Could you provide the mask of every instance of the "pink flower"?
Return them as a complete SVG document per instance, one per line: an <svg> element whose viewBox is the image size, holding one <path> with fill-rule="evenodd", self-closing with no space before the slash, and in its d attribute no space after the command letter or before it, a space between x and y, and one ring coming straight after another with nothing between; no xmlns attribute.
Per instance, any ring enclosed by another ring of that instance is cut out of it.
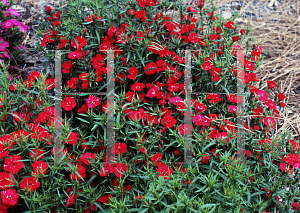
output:
<svg viewBox="0 0 300 213"><path fill-rule="evenodd" d="M209 123L211 123L207 121L209 121L208 117L207 119L206 116L199 114L197 114L197 115L193 117L193 121L195 124L195 125L199 126L204 125L209 126Z"/></svg>
<svg viewBox="0 0 300 213"><path fill-rule="evenodd" d="M87 104L89 108L94 108L98 106L99 106L100 102L100 99L94 96L90 96L86 101Z"/></svg>
<svg viewBox="0 0 300 213"><path fill-rule="evenodd" d="M256 92L255 93L259 98L257 99L263 101L261 102L266 102L268 99L268 95L265 91L261 90L259 90Z"/></svg>
<svg viewBox="0 0 300 213"><path fill-rule="evenodd" d="M187 124L182 124L184 125L180 125L178 128L178 132L179 131L181 135L186 134L191 134L192 133L192 129L193 127L191 125Z"/></svg>
<svg viewBox="0 0 300 213"><path fill-rule="evenodd" d="M13 25L14 25L12 21L14 19L10 19L12 20L5 21L2 26L2 27L6 29L11 29L9 28L13 27Z"/></svg>
<svg viewBox="0 0 300 213"><path fill-rule="evenodd" d="M273 126L271 127L276 128L274 126L276 122L272 117L265 117L264 120L264 124L268 127Z"/></svg>
<svg viewBox="0 0 300 213"><path fill-rule="evenodd" d="M300 156L296 154L291 154L291 153L286 156L288 157L284 157L282 160L282 161L287 163L293 166L293 168L297 169L300 168Z"/></svg>
<svg viewBox="0 0 300 213"><path fill-rule="evenodd" d="M18 201L19 197L18 193L13 189L7 189L9 190L2 191L1 194L2 203L12 206L16 205Z"/></svg>
<svg viewBox="0 0 300 213"><path fill-rule="evenodd" d="M174 97L169 99L169 103L173 103L176 107L177 106L181 103L179 102L183 102L183 99L179 97Z"/></svg>
<svg viewBox="0 0 300 213"><path fill-rule="evenodd" d="M5 41L4 40L1 36L0 38L0 50L1 52L5 51L6 48L9 47L9 42Z"/></svg>
<svg viewBox="0 0 300 213"><path fill-rule="evenodd" d="M277 104L272 100L270 99L266 101L265 104L271 109L275 109L276 111L277 107Z"/></svg>
<svg viewBox="0 0 300 213"><path fill-rule="evenodd" d="M8 13L14 16L19 17L20 15L17 11L11 8L10 7L7 11Z"/></svg>
<svg viewBox="0 0 300 213"><path fill-rule="evenodd" d="M228 108L229 112L234 113L237 111L237 106L228 106Z"/></svg>
<svg viewBox="0 0 300 213"><path fill-rule="evenodd" d="M27 48L25 46L21 45L19 45L20 48L25 50L26 52L27 50ZM16 46L11 47L16 50L21 50Z"/></svg>

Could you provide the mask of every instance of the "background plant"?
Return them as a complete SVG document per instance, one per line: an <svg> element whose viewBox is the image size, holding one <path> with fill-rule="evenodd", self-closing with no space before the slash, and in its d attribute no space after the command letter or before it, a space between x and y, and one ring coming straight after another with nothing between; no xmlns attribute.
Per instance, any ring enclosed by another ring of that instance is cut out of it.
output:
<svg viewBox="0 0 300 213"><path fill-rule="evenodd" d="M11 0L10 1L6 0L2 0L0 3L0 60L5 62L5 64L9 63L8 69L9 72L14 73L18 70L18 62L20 62L22 55L27 48L21 44L22 40L22 37L26 34L29 27L20 21L16 20L20 15L17 11L11 8L13 1Z"/></svg>

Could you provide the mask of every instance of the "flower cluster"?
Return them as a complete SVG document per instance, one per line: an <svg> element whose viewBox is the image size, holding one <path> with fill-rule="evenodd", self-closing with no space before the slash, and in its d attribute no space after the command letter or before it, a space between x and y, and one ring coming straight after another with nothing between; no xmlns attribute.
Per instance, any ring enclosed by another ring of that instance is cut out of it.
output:
<svg viewBox="0 0 300 213"><path fill-rule="evenodd" d="M292 174L298 174L300 157L296 154L298 144L286 136L279 139L271 137L274 125L279 117L279 106L284 107L284 96L273 81L262 82L255 73L261 63L263 56L262 48L249 39L249 31L241 28L232 20L226 20L200 0L192 7L178 7L182 15L177 20L162 13L171 5L153 0L141 0L110 4L106 0L89 3L84 1L70 0L62 12L50 7L46 10L45 28L40 31L41 49L54 49L67 51L62 56L62 84L64 93L61 101L62 117L58 117L58 113L48 99L55 85L55 79L33 71L24 82L12 82L6 90L0 98L1 119L9 126L3 128L0 146L4 172L2 176L3 203L9 206L13 204L21 208L25 200L30 209L39 209L42 202L47 212L68 211L72 209L87 212L108 210L129 211L145 209L166 212L174 208L185 212L191 211L202 212L204 202L209 209L218 206L232 212L244 212L270 211L276 206L286 212L291 208L298 208L295 202L299 192ZM187 93L186 76L188 71L184 65L188 57L181 50L191 49L192 93L199 92L198 96L192 95L190 104L186 99ZM288 199L281 197L284 184L280 176L291 186L294 196ZM236 87L242 71L244 75L244 97L239 97ZM240 128L245 132L244 149L237 148L240 137ZM238 125L238 117L241 113L241 103L245 109L246 116L242 123ZM106 97L98 94L113 83L115 91L109 91ZM264 90L254 85L257 81L269 88ZM114 51L113 64L110 58L109 50ZM242 154L247 163L240 166ZM281 141L289 141L289 148L284 146ZM245 64L241 71L236 62ZM285 148L288 153L284 158L281 153ZM39 193L43 193L44 199L38 197ZM7 94L12 94L16 99L10 98ZM108 96L114 93L114 99ZM243 189L237 185L243 183ZM249 199L249 193L254 195ZM273 196L278 199L268 199ZM280 175L274 173L279 170ZM186 166L188 160L191 164Z"/></svg>

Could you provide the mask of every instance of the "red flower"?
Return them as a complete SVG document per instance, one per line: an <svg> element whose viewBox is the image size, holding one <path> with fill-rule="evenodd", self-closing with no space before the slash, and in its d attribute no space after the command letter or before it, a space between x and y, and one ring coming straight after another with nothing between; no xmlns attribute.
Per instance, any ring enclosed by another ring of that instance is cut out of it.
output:
<svg viewBox="0 0 300 213"><path fill-rule="evenodd" d="M60 21L56 21L52 23L52 24L57 27L62 23Z"/></svg>
<svg viewBox="0 0 300 213"><path fill-rule="evenodd" d="M145 86L145 84L143 83L135 83L131 86L131 90L134 91L141 91Z"/></svg>
<svg viewBox="0 0 300 213"><path fill-rule="evenodd" d="M233 132L235 125L234 123L229 121L230 120L226 120L224 121L224 125L222 124L220 128L224 131L227 131L228 128L228 131Z"/></svg>
<svg viewBox="0 0 300 213"><path fill-rule="evenodd" d="M268 100L268 95L265 91L261 90L259 90L256 92L254 93L258 96L258 100L262 100L260 101L265 102Z"/></svg>
<svg viewBox="0 0 300 213"><path fill-rule="evenodd" d="M3 165L3 169L8 172L11 172L13 174L17 174L24 166L23 162L19 160L23 160L22 159L20 156L16 155L9 155L8 158L5 159L5 164Z"/></svg>
<svg viewBox="0 0 300 213"><path fill-rule="evenodd" d="M71 78L71 79L67 81L67 85L66 88L76 89L77 85L79 81L79 79L75 77Z"/></svg>
<svg viewBox="0 0 300 213"><path fill-rule="evenodd" d="M60 42L59 47L58 45L58 49L60 49L64 48L69 41L70 40L66 40L68 39L64 36L60 36L59 40Z"/></svg>
<svg viewBox="0 0 300 213"><path fill-rule="evenodd" d="M136 42L137 41L139 41L144 39L145 37L142 31L138 31L137 34Z"/></svg>
<svg viewBox="0 0 300 213"><path fill-rule="evenodd" d="M87 104L83 104L78 110L78 114L79 113L85 114L88 110L88 108Z"/></svg>
<svg viewBox="0 0 300 213"><path fill-rule="evenodd" d="M103 168L100 169L99 175L102 177L107 176L109 174L113 173L114 169L112 164L105 164L104 163Z"/></svg>
<svg viewBox="0 0 300 213"><path fill-rule="evenodd" d="M246 30L245 29L241 29L240 32L242 35L246 34Z"/></svg>
<svg viewBox="0 0 300 213"><path fill-rule="evenodd" d="M148 62L144 68L145 72L146 75L153 75L157 70L157 64L153 62L149 62L149 64ZM147 70L149 71L146 71Z"/></svg>
<svg viewBox="0 0 300 213"><path fill-rule="evenodd" d="M75 99L74 99L71 97L66 97L66 99L65 97L61 103L62 108L67 111L70 111L77 106L76 105Z"/></svg>
<svg viewBox="0 0 300 213"><path fill-rule="evenodd" d="M205 156L201 158L200 162L203 163L208 164L209 160L211 159L210 155L206 154L203 155Z"/></svg>
<svg viewBox="0 0 300 213"><path fill-rule="evenodd" d="M76 132L70 132L68 135L66 143L73 145L73 146L76 145L78 138L79 134Z"/></svg>
<svg viewBox="0 0 300 213"><path fill-rule="evenodd" d="M2 203L12 206L16 205L18 201L19 197L18 193L13 189L7 189L9 190L2 191L1 194Z"/></svg>
<svg viewBox="0 0 300 213"><path fill-rule="evenodd" d="M114 174L119 178L124 177L122 176L124 175L119 172L125 173L123 172L127 172L127 168L126 164L122 163L121 164L117 164L114 168Z"/></svg>
<svg viewBox="0 0 300 213"><path fill-rule="evenodd" d="M49 79L46 79L45 82L46 90L50 90L54 88L55 88L55 79L53 78Z"/></svg>
<svg viewBox="0 0 300 213"><path fill-rule="evenodd" d="M110 194L103 196L98 199L99 202L104 203L109 203L109 200L114 196Z"/></svg>
<svg viewBox="0 0 300 213"><path fill-rule="evenodd" d="M294 202L292 203L292 207L294 210L298 210L299 206L298 202Z"/></svg>
<svg viewBox="0 0 300 213"><path fill-rule="evenodd" d="M136 79L136 75L138 74L138 69L134 67L132 67L129 69L130 75L126 76L130 79Z"/></svg>
<svg viewBox="0 0 300 213"><path fill-rule="evenodd" d="M82 59L83 54L83 50L78 50L80 49L76 50L75 52L70 52L68 55L69 58L72 59L78 59L76 58Z"/></svg>
<svg viewBox="0 0 300 213"><path fill-rule="evenodd" d="M82 73L79 75L79 79L83 81L87 81L89 76L89 73Z"/></svg>
<svg viewBox="0 0 300 213"><path fill-rule="evenodd" d="M292 168L286 165L286 163L281 162L279 168L281 170L285 172L288 172L289 169L289 173L292 174L293 174L293 172Z"/></svg>
<svg viewBox="0 0 300 213"><path fill-rule="evenodd" d="M297 153L298 149L300 149L300 144L299 143L294 141L294 140L291 139L287 142L289 142L289 145L290 143L294 151L295 150Z"/></svg>
<svg viewBox="0 0 300 213"><path fill-rule="evenodd" d="M197 0L195 4L198 5L199 8L202 9L204 5L204 4L203 0Z"/></svg>
<svg viewBox="0 0 300 213"><path fill-rule="evenodd" d="M115 26L114 26L110 28L109 29L107 34L112 37L117 31L119 28Z"/></svg>
<svg viewBox="0 0 300 213"><path fill-rule="evenodd" d="M83 48L87 43L87 41L84 37L78 36L76 38L78 45L78 47L74 40L73 38L71 44L71 45L73 48L77 48L78 50Z"/></svg>
<svg viewBox="0 0 300 213"><path fill-rule="evenodd" d="M167 128L171 128L176 124L177 120L170 115L168 115L170 114L166 115L162 118L161 123Z"/></svg>
<svg viewBox="0 0 300 213"><path fill-rule="evenodd" d="M23 189L27 189L28 192L30 192L38 188L39 186L40 188L40 182L36 179L38 178L32 177L25 177L20 184L20 188Z"/></svg>
<svg viewBox="0 0 300 213"><path fill-rule="evenodd" d="M199 126L203 125L208 126L210 125L210 118L209 120L206 116L199 114L198 114L193 117L193 121L195 124L195 125Z"/></svg>
<svg viewBox="0 0 300 213"><path fill-rule="evenodd" d="M277 84L273 81L267 81L268 89L271 89L277 87Z"/></svg>
<svg viewBox="0 0 300 213"><path fill-rule="evenodd" d="M155 86L151 88L150 88L146 95L148 98L153 98L157 96L158 96L159 92L159 89Z"/></svg>
<svg viewBox="0 0 300 213"><path fill-rule="evenodd" d="M140 107L138 111L131 111L129 115L129 118L133 120L138 119L136 120L143 119L144 119L145 113L143 109L141 108Z"/></svg>
<svg viewBox="0 0 300 213"><path fill-rule="evenodd" d="M235 22L229 21L228 22L224 24L224 27L231 29L234 29L234 25L233 27L234 23Z"/></svg>
<svg viewBox="0 0 300 213"><path fill-rule="evenodd" d="M169 179L169 176L173 173L173 169L172 169L167 166L160 166L157 170L158 174L159 173L157 177L161 177L160 176L164 177L164 179Z"/></svg>
<svg viewBox="0 0 300 213"><path fill-rule="evenodd" d="M37 118L38 120L39 121L43 123L46 123L48 119L52 118L51 117L51 114L48 112L43 112L39 114Z"/></svg>
<svg viewBox="0 0 300 213"><path fill-rule="evenodd" d="M160 161L162 157L162 154L161 153L157 153L151 157L150 156L150 161L151 159L152 163L156 164L155 163L161 162Z"/></svg>
<svg viewBox="0 0 300 213"><path fill-rule="evenodd" d="M271 109L275 109L276 111L277 107L277 104L272 100L270 99L266 101L265 104Z"/></svg>
<svg viewBox="0 0 300 213"><path fill-rule="evenodd" d="M197 111L202 112L203 112L208 108L203 104L198 101L199 100L192 99L192 103L195 104L193 106L195 107Z"/></svg>
<svg viewBox="0 0 300 213"><path fill-rule="evenodd" d="M75 62L69 61L64 63L63 63L62 67L63 66L62 72L65 73L69 73L69 70L73 67L73 63Z"/></svg>
<svg viewBox="0 0 300 213"><path fill-rule="evenodd" d="M245 83L250 83L250 81L259 81L259 79L256 75L255 73L251 73L245 72Z"/></svg>
<svg viewBox="0 0 300 213"><path fill-rule="evenodd" d="M146 16L147 12L144 10L140 11L136 11L135 15L136 17L144 22L147 18Z"/></svg>
<svg viewBox="0 0 300 213"><path fill-rule="evenodd" d="M255 67L254 63L250 61L245 60L245 64L246 70L254 71ZM246 73L245 74L246 76Z"/></svg>
<svg viewBox="0 0 300 213"><path fill-rule="evenodd" d="M49 14L52 10L53 9L49 6L46 7L47 12L49 12Z"/></svg>
<svg viewBox="0 0 300 213"><path fill-rule="evenodd" d="M152 1L153 0L138 0L139 6L142 7L150 6L150 7L155 5L156 0Z"/></svg>
<svg viewBox="0 0 300 213"><path fill-rule="evenodd" d="M0 187L2 190L6 190L6 189L15 185L15 181L11 173L3 172L1 173L0 174Z"/></svg>
<svg viewBox="0 0 300 213"><path fill-rule="evenodd" d="M229 112L234 113L237 111L237 106L228 106L228 108Z"/></svg>
<svg viewBox="0 0 300 213"><path fill-rule="evenodd" d="M240 40L240 37L238 36L233 36L232 39L233 43Z"/></svg>
<svg viewBox="0 0 300 213"><path fill-rule="evenodd" d="M116 143L112 149L111 152L116 154L116 155L120 154L122 157L122 154L126 152L127 146L125 143Z"/></svg>
<svg viewBox="0 0 300 213"><path fill-rule="evenodd" d="M78 163L77 168L75 166L75 170L79 173L80 177L77 175L78 174L74 172L74 174L69 174L70 179L73 181L73 180L77 180L80 179L80 181L82 177L82 179L86 178L86 169L83 165L79 164Z"/></svg>
<svg viewBox="0 0 300 213"><path fill-rule="evenodd" d="M131 9L128 9L127 13L128 11L128 15L135 15L135 11Z"/></svg>
<svg viewBox="0 0 300 213"><path fill-rule="evenodd" d="M264 124L268 127L272 126L274 128L276 127L274 126L276 123L276 121L271 117L265 117L264 120Z"/></svg>
<svg viewBox="0 0 300 213"><path fill-rule="evenodd" d="M81 161L85 163L87 165L91 164L90 163L90 162L94 162L90 159L95 159L96 158L96 154L95 153L91 153L89 152L84 154L83 154L80 159L81 159Z"/></svg>
<svg viewBox="0 0 300 213"><path fill-rule="evenodd" d="M203 41L202 40L201 36L197 35L199 34L194 33L190 33L188 37L188 38L191 43L195 43Z"/></svg>
<svg viewBox="0 0 300 213"><path fill-rule="evenodd" d="M46 172L46 171L48 168L49 167L48 164L42 161L37 161L32 164L32 165L34 172L32 172L32 175L39 173L39 175L47 173Z"/></svg>
<svg viewBox="0 0 300 213"><path fill-rule="evenodd" d="M219 75L222 74L221 68L214 68L210 71L213 77L212 80L216 82L220 80L220 79Z"/></svg>
<svg viewBox="0 0 300 213"><path fill-rule="evenodd" d="M15 83L14 83L10 85L9 89L12 91L16 90L16 86L17 87Z"/></svg>
<svg viewBox="0 0 300 213"><path fill-rule="evenodd" d="M207 99L210 99L210 101L212 104L216 103L220 101L222 101L222 98L221 100L220 95L216 94L208 94L207 97Z"/></svg>
<svg viewBox="0 0 300 213"><path fill-rule="evenodd" d="M28 77L28 79L34 81L32 80L38 79L41 75L41 73L36 71L33 71L33 73L32 71Z"/></svg>
<svg viewBox="0 0 300 213"><path fill-rule="evenodd" d="M280 101L282 101L287 97L285 95L280 92L277 96Z"/></svg>
<svg viewBox="0 0 300 213"><path fill-rule="evenodd" d="M204 70L205 71L209 71L214 68L214 65L210 62L208 61L202 64L203 71Z"/></svg>

